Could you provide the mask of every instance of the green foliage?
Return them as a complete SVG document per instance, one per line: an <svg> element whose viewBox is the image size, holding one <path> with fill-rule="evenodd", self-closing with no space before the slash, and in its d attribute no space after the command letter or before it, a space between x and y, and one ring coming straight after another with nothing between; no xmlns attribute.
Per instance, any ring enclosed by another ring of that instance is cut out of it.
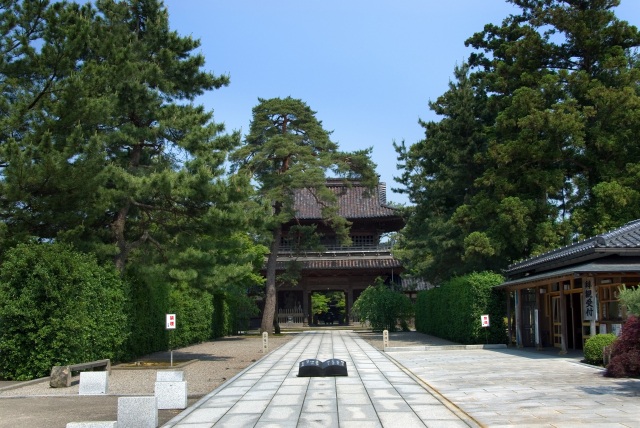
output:
<svg viewBox="0 0 640 428"><path fill-rule="evenodd" d="M224 295L219 293L213 296L213 316L212 323L213 337L217 338L225 336L229 330L228 321L229 308L224 296Z"/></svg>
<svg viewBox="0 0 640 428"><path fill-rule="evenodd" d="M228 306L228 320L227 322L228 328L225 334L234 335L240 332L249 330L250 318L258 314L259 313L259 309L254 299L238 289L234 289L234 291L226 293L225 301Z"/></svg>
<svg viewBox="0 0 640 428"><path fill-rule="evenodd" d="M311 299L312 307L312 314L316 315L320 315L324 313L328 312L330 299L326 294L318 292L314 292L316 293L312 293Z"/></svg>
<svg viewBox="0 0 640 428"><path fill-rule="evenodd" d="M640 316L640 287L628 288L623 285L620 291L620 301L626 306L628 314L638 316Z"/></svg>
<svg viewBox="0 0 640 428"><path fill-rule="evenodd" d="M474 273L461 277L456 277L436 288L418 293L415 322L417 331L443 338L462 344L495 343L507 343L506 330L504 319L506 300L503 292L494 289L493 287L503 282L503 276L490 272ZM481 327L481 315L489 315L490 321L490 327Z"/></svg>
<svg viewBox="0 0 640 428"><path fill-rule="evenodd" d="M48 375L52 366L70 364L108 358L118 360L122 355L122 346L127 338L129 325L125 311L126 285L119 277L114 269L100 266L92 256L74 251L70 246L62 244L21 244L6 253L0 269L0 376L11 379L25 380Z"/></svg>
<svg viewBox="0 0 640 428"><path fill-rule="evenodd" d="M374 285L367 287L354 303L352 308L353 314L363 320L368 320L374 332L383 330L396 331L398 323L404 326L413 315L414 310L413 305L408 297L400 292L390 289L379 277Z"/></svg>
<svg viewBox="0 0 640 428"><path fill-rule="evenodd" d="M559 0L542 1L512 1L520 10L507 17L499 25L489 24L465 42L473 51L464 65L455 68L455 78L446 92L429 105L439 117L438 121L422 122L426 138L408 147L403 143L396 146L403 171L399 181L415 206L407 210L408 221L397 246L397 253L411 274L438 283L453 277L484 270L497 271L516 261L619 226L636 218L640 192L640 150L633 137L640 132L640 94L637 89L639 74L637 50L640 46L640 33L637 28L617 19L614 13L617 1L570 2Z"/></svg>
<svg viewBox="0 0 640 428"><path fill-rule="evenodd" d="M259 99L259 104L252 109L253 117L245 143L231 153L232 171L255 180L258 185L258 194L266 209L264 222L271 233L270 249L266 269L265 301L261 330L272 332L276 301L276 262L283 232L283 226L295 219L294 194L296 190L305 189L313 193L321 209L322 218L334 231L340 242L349 242L349 222L338 214L337 197L326 185L329 170L341 178L358 180L370 187L376 186L378 179L370 155L371 149L357 151L352 153L340 152L337 144L330 139L330 132L326 131L309 106L300 99L286 98ZM286 237L296 249L317 248L318 240L313 229L296 227L291 230L292 234ZM292 283L296 275L285 275L280 278Z"/></svg>
<svg viewBox="0 0 640 428"><path fill-rule="evenodd" d="M126 346L127 358L132 358L167 349L169 345L168 336L165 330L165 314L170 313L169 306L169 298L171 291L170 285L164 282L154 284L152 278L136 277L131 277L129 281L131 282L128 310L131 332Z"/></svg>
<svg viewBox="0 0 640 428"><path fill-rule="evenodd" d="M597 365L603 364L603 351L604 347L610 346L617 338L615 334L609 333L607 334L598 334L590 338L585 342L584 349L584 353L585 361L590 364Z"/></svg>
<svg viewBox="0 0 640 428"><path fill-rule="evenodd" d="M239 133L224 135L224 125L213 122L213 114L193 103L197 96L228 84L229 76L216 76L204 69L204 58L197 52L201 42L170 30L167 10L159 0L102 0L78 3L8 0L0 8L0 70L2 89L0 104L0 255L22 241L67 242L80 251L94 254L100 264L112 263L130 286L126 291L129 323L119 351L129 358L168 348L170 335L164 330L164 315L175 311L179 315L179 328L170 334L175 346L212 337L213 293L221 293L226 300L263 281L257 273L267 249L257 242L263 205L249 199L253 192L249 178L225 173L227 153L241 143ZM226 314L225 324L236 314Z"/></svg>
<svg viewBox="0 0 640 428"><path fill-rule="evenodd" d="M186 287L176 287L171 291L169 301L169 309L168 313L176 313L177 327L174 331L168 331L170 346L173 349L186 346L195 343L199 343L217 337L212 329L212 312L215 318L215 311L214 306L215 300L208 292L196 289L190 289ZM224 320L228 321L228 314L223 314Z"/></svg>

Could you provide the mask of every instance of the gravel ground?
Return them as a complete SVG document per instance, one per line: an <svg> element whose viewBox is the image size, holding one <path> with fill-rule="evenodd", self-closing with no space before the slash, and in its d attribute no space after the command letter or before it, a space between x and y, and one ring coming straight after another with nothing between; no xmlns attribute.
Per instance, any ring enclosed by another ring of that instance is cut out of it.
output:
<svg viewBox="0 0 640 428"><path fill-rule="evenodd" d="M173 358L176 365L175 369L184 371L189 397L197 397L205 395L262 357L262 337L257 335L232 336L179 349L173 351ZM108 395L153 395L157 369L151 368L122 369L117 365L112 367L108 388ZM21 396L58 396L79 395L79 375L73 378L72 386L65 388L51 388L48 381L33 383L12 389L0 390L0 397ZM293 338L293 334L271 335L268 340L269 350L274 350ZM170 361L170 352L160 352L139 359L139 361ZM179 362L197 360L181 367Z"/></svg>
<svg viewBox="0 0 640 428"><path fill-rule="evenodd" d="M187 381L189 397L199 397L205 395L262 357L262 337L258 335L248 335L246 336L233 336L174 350L173 357L177 370L183 370ZM157 368L123 368L124 364L113 366L109 380L108 395L153 395ZM0 397L31 396L68 396L79 395L79 376L75 376L69 388L51 388L47 380L41 382L28 384L12 389L0 390ZM389 337L390 346L407 346L444 344L446 341L416 332L390 332ZM359 336L381 351L383 346L382 334L368 331L358 331ZM273 350L292 339L295 333L269 336L269 349ZM160 352L140 358L139 361L162 361L167 362L171 359L169 352ZM193 361L185 365L185 361Z"/></svg>
<svg viewBox="0 0 640 428"><path fill-rule="evenodd" d="M68 388L49 388L48 378L38 383L25 384L13 389L2 389L12 382L0 382L0 428L65 428L68 422L107 420L117 420L117 398L121 395L153 395L157 369L124 369L114 368L109 379L108 396L79 396L79 376L74 378L72 386ZM188 405L192 405L202 396L207 394L263 356L262 347L262 337L257 335L229 337L180 349L173 352L174 362L178 364L183 361L197 360L182 367L176 366L175 370L183 370L187 381L189 398ZM410 346L442 343L441 340L415 332L390 333L390 346ZM377 349L382 349L382 333L373 333L366 331L358 331L359 335ZM274 350L293 338L295 333L269 337L269 349ZM159 410L158 415L159 426L163 424L178 414L181 410ZM169 361L169 352L161 352L140 359L140 360Z"/></svg>

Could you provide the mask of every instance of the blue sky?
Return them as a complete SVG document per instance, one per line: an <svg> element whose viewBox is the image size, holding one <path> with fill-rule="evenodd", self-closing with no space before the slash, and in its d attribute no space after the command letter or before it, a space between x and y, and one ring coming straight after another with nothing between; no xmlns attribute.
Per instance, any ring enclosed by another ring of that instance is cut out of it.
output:
<svg viewBox="0 0 640 428"><path fill-rule="evenodd" d="M248 132L252 110L259 98L290 97L302 99L309 105L344 152L373 147L372 157L382 181L387 182L389 202L408 203L406 196L393 193L389 189L400 186L393 179L401 174L396 168L397 156L392 144L404 140L408 146L424 138L424 132L417 119L438 120L427 104L446 91L455 66L462 63L472 51L464 46L464 41L489 23L498 24L516 9L504 0L284 0L277 1L246 0L164 0L169 12L171 28L182 35L189 35L202 41L200 51L206 58L206 69L216 74L229 74L231 85L202 96L196 101L214 112L215 121L224 123L227 129ZM640 0L623 0L616 12L618 17L640 27Z"/></svg>

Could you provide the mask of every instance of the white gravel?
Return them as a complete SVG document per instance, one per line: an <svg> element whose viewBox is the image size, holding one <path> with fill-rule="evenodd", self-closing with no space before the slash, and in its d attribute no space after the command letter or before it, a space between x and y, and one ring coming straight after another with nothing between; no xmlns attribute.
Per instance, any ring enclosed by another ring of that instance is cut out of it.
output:
<svg viewBox="0 0 640 428"><path fill-rule="evenodd" d="M173 351L173 359L177 366L173 370L184 370L189 397L198 397L208 393L265 355L262 349L262 337L255 335L232 336L179 349ZM117 365L112 367L111 375L109 376L108 395L153 395L157 369L153 368L137 369L122 369ZM79 376L75 376L71 387L65 388L51 388L47 379L41 382L26 384L17 388L1 390L0 396L52 396L79 395ZM292 333L278 336L272 335L268 338L269 351L276 349L294 337ZM153 360L170 361L169 352L161 352L138 359L140 361ZM198 360L180 367L178 362Z"/></svg>

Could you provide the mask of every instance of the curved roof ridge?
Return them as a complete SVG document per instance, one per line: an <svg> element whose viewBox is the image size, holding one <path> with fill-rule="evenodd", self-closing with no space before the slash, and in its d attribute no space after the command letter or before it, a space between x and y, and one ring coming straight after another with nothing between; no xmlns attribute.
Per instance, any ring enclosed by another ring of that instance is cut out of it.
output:
<svg viewBox="0 0 640 428"><path fill-rule="evenodd" d="M580 254L594 250L597 248L609 248L632 247L640 248L640 219L638 219L627 223L623 226L571 244L516 262L508 266L507 271L519 270L561 259L566 259L575 257Z"/></svg>

